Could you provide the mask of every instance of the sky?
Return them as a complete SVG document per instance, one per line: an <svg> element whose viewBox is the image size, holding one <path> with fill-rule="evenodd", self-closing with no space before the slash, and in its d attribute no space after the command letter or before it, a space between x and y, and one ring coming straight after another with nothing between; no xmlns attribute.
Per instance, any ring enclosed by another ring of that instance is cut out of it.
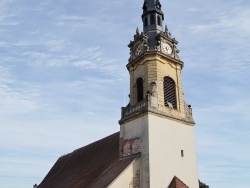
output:
<svg viewBox="0 0 250 188"><path fill-rule="evenodd" d="M41 1L27 0L0 0L0 139L0 188L23 188L32 187L35 183L39 184L59 157L72 151L111 134L119 130L120 108L128 104L129 82L129 76L126 66L129 56L129 50L127 46L135 33L137 27L142 30L141 16L143 0L69 0L45 0ZM162 8L165 15L164 24L168 26L171 33L179 42L178 46L180 58L185 63L182 72L182 82L187 103L192 105L194 118L196 122L195 133L199 177L201 181L207 184L212 188L250 188L250 112L249 108L250 104L250 60L250 0L211 0L207 1L193 0L161 0Z"/></svg>

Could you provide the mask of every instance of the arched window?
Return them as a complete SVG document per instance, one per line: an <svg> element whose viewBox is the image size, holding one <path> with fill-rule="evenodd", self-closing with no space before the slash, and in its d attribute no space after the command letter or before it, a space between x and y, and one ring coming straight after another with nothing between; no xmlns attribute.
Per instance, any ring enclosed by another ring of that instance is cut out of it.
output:
<svg viewBox="0 0 250 188"><path fill-rule="evenodd" d="M148 19L149 18L145 17L144 22L144 27L147 27L148 25Z"/></svg>
<svg viewBox="0 0 250 188"><path fill-rule="evenodd" d="M137 88L137 102L139 102L143 100L143 79L142 78L138 78L136 82Z"/></svg>
<svg viewBox="0 0 250 188"><path fill-rule="evenodd" d="M157 19L157 23L160 27L161 25L161 18L158 14Z"/></svg>
<svg viewBox="0 0 250 188"><path fill-rule="evenodd" d="M155 17L152 13L150 16L150 25L156 24L155 23Z"/></svg>
<svg viewBox="0 0 250 188"><path fill-rule="evenodd" d="M169 106L168 107L177 109L176 94L175 83L173 79L167 76L165 77L164 78L163 88L164 92L164 102L165 106Z"/></svg>

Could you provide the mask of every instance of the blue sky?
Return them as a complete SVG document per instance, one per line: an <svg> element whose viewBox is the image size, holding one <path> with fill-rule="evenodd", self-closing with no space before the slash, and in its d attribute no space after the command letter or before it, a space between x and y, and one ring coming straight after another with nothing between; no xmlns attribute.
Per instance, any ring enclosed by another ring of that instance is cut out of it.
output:
<svg viewBox="0 0 250 188"><path fill-rule="evenodd" d="M125 66L129 57L129 50L127 45L133 38L136 27L142 28L141 17L143 0L123 0L91 0L45 0L41 1L27 0L0 0L0 7L0 137L0 188L27 188L36 183L40 183L57 159L61 156L85 145L119 130L120 107L128 103L129 76ZM250 89L250 63L249 59L250 45L250 2L246 0L212 0L208 1L192 0L182 0L168 1L161 1L165 15L165 22L173 36L179 41L180 57L185 64L182 74L182 79L186 101L192 105L196 123L195 127L199 176L202 181L214 188L250 188L250 131L249 127L250 117L249 107L250 103L249 95Z"/></svg>

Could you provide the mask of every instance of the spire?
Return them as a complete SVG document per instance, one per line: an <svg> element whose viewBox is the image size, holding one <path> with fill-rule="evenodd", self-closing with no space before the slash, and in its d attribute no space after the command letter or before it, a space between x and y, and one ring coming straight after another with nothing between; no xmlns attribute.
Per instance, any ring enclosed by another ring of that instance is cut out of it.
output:
<svg viewBox="0 0 250 188"><path fill-rule="evenodd" d="M163 25L164 15L161 9L162 7L160 0L145 0L142 7L143 11L142 16L143 26L143 30L144 31L140 32L137 26L136 32L134 36L134 40L129 42L131 43L127 46L130 48L130 56L129 61L132 61L142 55L146 52L159 52L175 59L180 60L179 55L178 56L179 51L177 47L178 42L172 37L170 31L169 33L168 27Z"/></svg>
<svg viewBox="0 0 250 188"><path fill-rule="evenodd" d="M142 18L143 24L143 32L148 36L149 40L149 48L152 49L157 45L155 38L159 33L163 32L163 30L162 23L164 19L164 15L161 9L161 4L159 0L144 0L144 3L142 8L143 10Z"/></svg>

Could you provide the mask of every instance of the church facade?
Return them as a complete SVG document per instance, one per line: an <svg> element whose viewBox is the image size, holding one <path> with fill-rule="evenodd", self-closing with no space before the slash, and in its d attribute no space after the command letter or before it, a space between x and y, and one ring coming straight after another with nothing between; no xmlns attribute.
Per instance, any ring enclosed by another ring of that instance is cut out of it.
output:
<svg viewBox="0 0 250 188"><path fill-rule="evenodd" d="M122 107L121 118L119 122L120 126L120 131L103 139L76 150L69 154L61 156L38 187L39 188L82 188L86 187L101 188L107 187L114 188L198 188L198 178L195 143L194 136L194 123L191 106L187 104L184 100L181 77L181 72L184 63L179 58L176 39L172 37L166 26L163 26L164 14L161 9L161 4L159 0L145 0L143 6L142 20L143 24L143 32L140 33L137 28L133 41L129 42L130 54L127 66L126 66L130 75L130 99L129 103L126 107Z"/></svg>

